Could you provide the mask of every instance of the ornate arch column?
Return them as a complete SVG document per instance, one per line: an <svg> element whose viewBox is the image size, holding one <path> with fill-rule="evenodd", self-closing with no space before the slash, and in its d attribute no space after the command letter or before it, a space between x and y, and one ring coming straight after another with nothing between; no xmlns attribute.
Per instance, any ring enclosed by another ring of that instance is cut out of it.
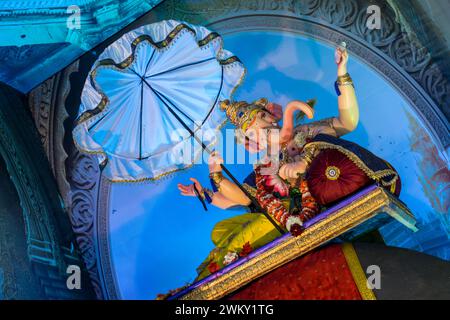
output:
<svg viewBox="0 0 450 320"><path fill-rule="evenodd" d="M23 215L28 257L33 270L43 289L44 294L51 299L73 298L91 298L89 282L84 282L84 289L80 291L71 291L66 289L67 266L72 264L82 266L78 253L74 245L70 224L65 212L46 159L39 143L39 137L26 107L26 100L13 89L4 85L0 85L0 155L4 160L9 174L18 194Z"/></svg>

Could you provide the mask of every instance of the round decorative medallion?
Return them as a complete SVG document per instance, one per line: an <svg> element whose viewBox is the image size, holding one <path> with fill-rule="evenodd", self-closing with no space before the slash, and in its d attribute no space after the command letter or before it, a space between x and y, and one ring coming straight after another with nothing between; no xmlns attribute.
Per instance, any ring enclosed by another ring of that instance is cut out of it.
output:
<svg viewBox="0 0 450 320"><path fill-rule="evenodd" d="M326 177L330 180L336 180L338 179L340 175L340 169L334 166L328 166L325 171L325 173Z"/></svg>

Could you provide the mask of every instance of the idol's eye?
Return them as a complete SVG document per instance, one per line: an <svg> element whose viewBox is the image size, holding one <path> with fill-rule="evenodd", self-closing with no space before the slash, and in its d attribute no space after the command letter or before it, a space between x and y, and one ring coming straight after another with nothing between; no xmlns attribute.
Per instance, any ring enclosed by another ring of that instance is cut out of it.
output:
<svg viewBox="0 0 450 320"><path fill-rule="evenodd" d="M261 119L264 119L266 117L266 113L265 112L261 112Z"/></svg>

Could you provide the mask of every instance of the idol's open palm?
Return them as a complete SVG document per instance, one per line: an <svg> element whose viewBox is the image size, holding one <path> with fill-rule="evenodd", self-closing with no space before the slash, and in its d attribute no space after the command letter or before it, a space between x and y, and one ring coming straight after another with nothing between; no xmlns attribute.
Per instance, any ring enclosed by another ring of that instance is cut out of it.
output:
<svg viewBox="0 0 450 320"><path fill-rule="evenodd" d="M184 185L180 183L177 185L179 190L180 190L181 195L186 196L196 196L195 189L196 188L199 191L197 192L201 192L203 189L202 185L198 182L198 180L194 178L190 178L190 179L193 183L194 184L185 185ZM195 185L195 187L194 189L194 185Z"/></svg>

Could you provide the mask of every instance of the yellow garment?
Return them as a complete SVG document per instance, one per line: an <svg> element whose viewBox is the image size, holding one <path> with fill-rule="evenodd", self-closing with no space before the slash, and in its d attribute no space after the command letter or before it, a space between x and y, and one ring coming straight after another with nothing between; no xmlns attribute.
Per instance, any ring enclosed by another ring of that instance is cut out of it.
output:
<svg viewBox="0 0 450 320"><path fill-rule="evenodd" d="M197 270L198 274L197 281L211 274L207 266L215 262L221 270L224 266L224 257L229 253L234 253L239 254L242 250L247 241L253 250L258 248L272 241L281 236L281 234L263 214L259 213L248 213L221 221L214 226L211 237L213 242L217 247L211 251L208 257L200 266Z"/></svg>

